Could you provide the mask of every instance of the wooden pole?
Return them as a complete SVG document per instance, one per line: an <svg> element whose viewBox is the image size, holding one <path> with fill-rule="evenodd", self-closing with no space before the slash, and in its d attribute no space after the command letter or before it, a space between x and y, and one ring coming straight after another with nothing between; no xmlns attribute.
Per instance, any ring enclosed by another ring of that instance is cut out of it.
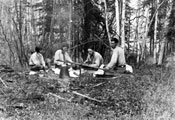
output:
<svg viewBox="0 0 175 120"><path fill-rule="evenodd" d="M0 80L3 84L4 86L8 88L7 86L2 79L1 77Z"/></svg>
<svg viewBox="0 0 175 120"><path fill-rule="evenodd" d="M101 102L101 101L94 98L92 98L88 96L82 94L75 91L72 92L72 93L80 96L91 100L94 101L102 103Z"/></svg>
<svg viewBox="0 0 175 120"><path fill-rule="evenodd" d="M98 69L110 72L114 72L115 71L109 70L107 70L103 68L97 67L93 67L86 64L81 63L73 62L66 61L66 63L74 64L77 65L91 68L95 69L99 70ZM59 60L56 61L64 62L65 61Z"/></svg>

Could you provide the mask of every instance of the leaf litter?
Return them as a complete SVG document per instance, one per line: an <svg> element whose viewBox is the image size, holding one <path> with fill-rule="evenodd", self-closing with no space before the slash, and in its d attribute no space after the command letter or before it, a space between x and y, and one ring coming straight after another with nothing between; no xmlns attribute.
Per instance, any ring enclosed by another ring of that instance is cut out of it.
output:
<svg viewBox="0 0 175 120"><path fill-rule="evenodd" d="M94 78L92 74L86 73L82 74L80 78L72 78L66 82L58 77L60 76L54 74L50 72L43 77L39 77L39 75L28 75L27 72L16 72L12 70L3 70L6 68L0 68L4 71L1 71L0 76L3 81L0 85L1 86L0 93L1 99L0 97L1 105L0 110L8 116L13 116L21 114L20 110L32 110L37 108L38 110L44 107L39 105L42 103L47 104L51 103L58 104L57 101L64 102L69 102L82 105L88 106L91 108L91 112L87 113L87 116L94 115L91 113L96 112L102 113L104 114L112 111L116 116L127 115L125 114L134 115L140 114L146 110L146 104L143 100L143 98L145 91L151 88L153 80L156 79L152 77L152 73L157 74L153 77L158 77L162 71L162 68L149 67L149 68L136 71L136 74L119 74L115 79ZM37 103L37 107L33 107L36 105ZM146 76L143 74L146 73Z"/></svg>

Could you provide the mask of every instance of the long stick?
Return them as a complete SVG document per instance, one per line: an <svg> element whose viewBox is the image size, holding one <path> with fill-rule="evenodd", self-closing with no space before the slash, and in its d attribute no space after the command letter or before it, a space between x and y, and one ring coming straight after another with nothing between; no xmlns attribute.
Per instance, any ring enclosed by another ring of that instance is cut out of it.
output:
<svg viewBox="0 0 175 120"><path fill-rule="evenodd" d="M2 79L1 77L0 80L3 84L6 88L7 86Z"/></svg>
<svg viewBox="0 0 175 120"><path fill-rule="evenodd" d="M52 93L48 93L48 94L58 98L59 99L64 100L70 102L71 102L71 101L64 98L58 95Z"/></svg>
<svg viewBox="0 0 175 120"><path fill-rule="evenodd" d="M101 101L90 97L82 94L75 91L74 91L71 93L78 95L89 99L94 101L102 103L101 102Z"/></svg>
<svg viewBox="0 0 175 120"><path fill-rule="evenodd" d="M92 88L97 87L101 85L106 83L107 82L104 82L97 84L91 87Z"/></svg>
<svg viewBox="0 0 175 120"><path fill-rule="evenodd" d="M93 67L82 63L72 62L66 61L66 63L75 64L76 65L83 66L91 68L98 69L111 72L115 72L113 71L104 69L104 68L97 67ZM56 61L64 62L65 61L59 60Z"/></svg>

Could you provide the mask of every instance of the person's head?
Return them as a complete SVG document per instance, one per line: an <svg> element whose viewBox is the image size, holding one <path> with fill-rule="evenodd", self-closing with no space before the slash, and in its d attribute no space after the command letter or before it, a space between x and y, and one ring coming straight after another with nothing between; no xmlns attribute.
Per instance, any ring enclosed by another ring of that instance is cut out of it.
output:
<svg viewBox="0 0 175 120"><path fill-rule="evenodd" d="M63 52L67 52L69 47L68 43L62 43L62 48Z"/></svg>
<svg viewBox="0 0 175 120"><path fill-rule="evenodd" d="M36 48L35 46L35 50L37 53L41 53L40 52L42 49L41 48L37 46Z"/></svg>
<svg viewBox="0 0 175 120"><path fill-rule="evenodd" d="M119 39L116 38L112 38L111 41L111 47L114 48L119 44Z"/></svg>
<svg viewBox="0 0 175 120"><path fill-rule="evenodd" d="M94 51L92 48L88 48L88 54L93 55Z"/></svg>

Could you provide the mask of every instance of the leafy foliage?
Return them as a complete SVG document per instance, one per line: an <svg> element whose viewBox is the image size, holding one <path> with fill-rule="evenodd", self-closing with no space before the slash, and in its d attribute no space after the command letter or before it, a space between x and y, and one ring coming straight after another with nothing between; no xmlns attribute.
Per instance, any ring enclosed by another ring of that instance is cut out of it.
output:
<svg viewBox="0 0 175 120"><path fill-rule="evenodd" d="M175 28L174 30L175 22L174 18L175 16L175 12L174 14L175 9L172 10L169 20L170 18L169 29L167 35L169 41L173 42L175 40L173 39L175 36L174 37L175 33L174 35L175 32ZM175 2L173 2L173 9L175 6Z"/></svg>

